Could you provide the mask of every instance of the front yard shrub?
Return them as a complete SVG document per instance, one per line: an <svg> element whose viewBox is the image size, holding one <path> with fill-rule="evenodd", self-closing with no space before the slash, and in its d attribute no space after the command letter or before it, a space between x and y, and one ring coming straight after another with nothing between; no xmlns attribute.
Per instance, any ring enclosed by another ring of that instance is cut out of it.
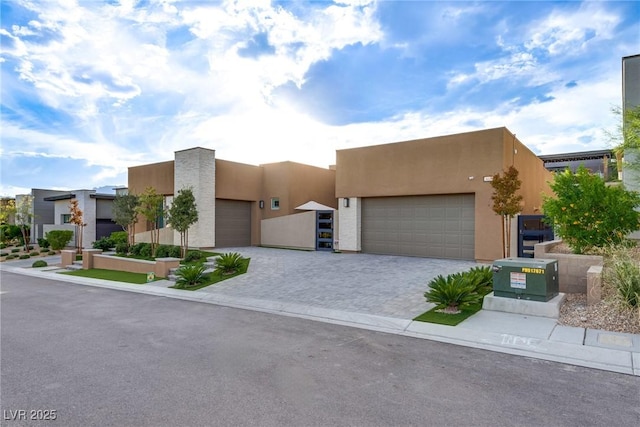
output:
<svg viewBox="0 0 640 427"><path fill-rule="evenodd" d="M184 259L185 262L198 262L204 260L204 255L201 251L197 250L189 250L187 254Z"/></svg>
<svg viewBox="0 0 640 427"><path fill-rule="evenodd" d="M55 255L56 253L55 251L51 250L48 252L48 255Z"/></svg>
<svg viewBox="0 0 640 427"><path fill-rule="evenodd" d="M18 248L14 248L10 250L12 251L10 252L15 253L20 252L20 249Z"/></svg>
<svg viewBox="0 0 640 427"><path fill-rule="evenodd" d="M73 236L73 230L51 230L45 234L45 238L49 241L51 249L54 250L62 250L71 240Z"/></svg>
<svg viewBox="0 0 640 427"><path fill-rule="evenodd" d="M629 250L620 249L614 252L609 259L604 272L604 279L606 283L614 289L618 298L622 301L623 305L630 307L640 307L640 266L634 258Z"/></svg>
<svg viewBox="0 0 640 427"><path fill-rule="evenodd" d="M140 253L138 254L142 257L149 258L152 256L152 245L150 244L146 244L140 248Z"/></svg>
<svg viewBox="0 0 640 427"><path fill-rule="evenodd" d="M47 249L43 249L45 250L41 250L39 253L43 255L48 254L49 252L49 250Z"/></svg>
<svg viewBox="0 0 640 427"><path fill-rule="evenodd" d="M120 255L125 255L127 254L129 250L129 246L128 243L124 242L120 242L116 244L115 249L117 254Z"/></svg>
<svg viewBox="0 0 640 427"><path fill-rule="evenodd" d="M551 187L555 194L555 198L545 197L543 205L543 210L548 220L554 227L557 235L563 239L570 246L574 253L581 254L594 248L602 248L623 243L629 233L638 229L640 213L634 209L640 205L640 194L628 191L623 186L607 186L600 176L591 173L582 165L574 174L568 169L564 172L555 174Z"/></svg>
<svg viewBox="0 0 640 427"><path fill-rule="evenodd" d="M36 260L32 265L33 269L34 268L46 267L48 265L46 261L42 260Z"/></svg>
<svg viewBox="0 0 640 427"><path fill-rule="evenodd" d="M28 254L22 254L24 255L20 255L19 258L19 259L23 260L21 259L29 259L31 256Z"/></svg>
<svg viewBox="0 0 640 427"><path fill-rule="evenodd" d="M114 246L117 246L118 243L128 243L128 236L126 231L118 231L116 232L112 232L109 237L112 242L113 242Z"/></svg>
<svg viewBox="0 0 640 427"><path fill-rule="evenodd" d="M108 251L115 246L115 245L112 240L108 237L103 237L98 240L97 240L92 243L92 247L95 249L99 249L103 251Z"/></svg>
<svg viewBox="0 0 640 427"><path fill-rule="evenodd" d="M180 248L179 246L171 245L159 245L156 251L156 255L155 256L156 258L173 257L180 258Z"/></svg>
<svg viewBox="0 0 640 427"><path fill-rule="evenodd" d="M429 283L430 290L424 293L427 302L436 303L436 308L447 314L456 314L469 307L479 304L483 296L476 292L475 286L471 283L461 274L453 274L446 277L439 275Z"/></svg>
<svg viewBox="0 0 640 427"><path fill-rule="evenodd" d="M142 253L144 247L149 249L144 249L145 252L151 253L150 244L148 243L141 242L131 246L130 251L132 255L137 256L141 256L141 251Z"/></svg>
<svg viewBox="0 0 640 427"><path fill-rule="evenodd" d="M36 256L40 255L40 252L38 251L33 251L28 255L32 256Z"/></svg>
<svg viewBox="0 0 640 427"><path fill-rule="evenodd" d="M18 257L17 255L8 255L6 258L7 260L14 259Z"/></svg>
<svg viewBox="0 0 640 427"><path fill-rule="evenodd" d="M208 275L204 273L205 269L204 265L196 264L182 265L176 272L176 276L178 277L176 281L176 288L186 288L198 285L203 282L208 278Z"/></svg>
<svg viewBox="0 0 640 427"><path fill-rule="evenodd" d="M215 260L216 263L215 272L224 275L229 275L234 273L239 270L241 266L243 258L239 253L232 253L230 252L219 255Z"/></svg>
<svg viewBox="0 0 640 427"><path fill-rule="evenodd" d="M43 249L48 249L50 246L50 244L48 240L44 238L38 238L37 241L39 247Z"/></svg>
<svg viewBox="0 0 640 427"><path fill-rule="evenodd" d="M0 243L0 249L5 249L7 246L5 243Z"/></svg>
<svg viewBox="0 0 640 427"><path fill-rule="evenodd" d="M4 257L10 255L6 252L0 252L0 257Z"/></svg>

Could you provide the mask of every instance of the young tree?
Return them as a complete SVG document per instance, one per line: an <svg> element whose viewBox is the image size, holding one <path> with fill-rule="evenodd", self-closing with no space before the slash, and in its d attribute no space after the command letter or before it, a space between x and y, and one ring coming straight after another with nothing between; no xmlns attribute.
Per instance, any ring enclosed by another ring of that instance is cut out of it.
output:
<svg viewBox="0 0 640 427"><path fill-rule="evenodd" d="M16 212L16 205L14 199L2 199L0 202L0 224L6 224L10 222L15 216Z"/></svg>
<svg viewBox="0 0 640 427"><path fill-rule="evenodd" d="M117 194L112 204L113 214L113 221L117 224L123 227L124 230L127 231L128 239L128 245L132 247L135 243L135 225L137 221L137 217L138 213L137 209L139 201L137 195L127 194Z"/></svg>
<svg viewBox="0 0 640 427"><path fill-rule="evenodd" d="M76 230L76 246L77 250L82 251L83 247L83 228L87 225L83 220L83 211L79 208L79 204L77 199L72 199L69 204L70 214L70 223L75 225Z"/></svg>
<svg viewBox="0 0 640 427"><path fill-rule="evenodd" d="M619 122L614 132L606 131L605 132L610 142L614 147L613 149L616 156L617 169L620 173L623 169L623 165L635 170L640 170L640 157L636 154L640 147L640 105L634 108L623 110L619 107L612 108L613 114L619 117Z"/></svg>
<svg viewBox="0 0 640 427"><path fill-rule="evenodd" d="M494 191L492 195L493 206L492 208L495 213L501 216L502 220L502 245L504 258L509 257L510 253L511 225L512 218L521 211L521 202L523 197L517 193L521 186L521 182L518 177L519 173L515 167L511 166L502 176L500 173L494 175L491 182Z"/></svg>
<svg viewBox="0 0 640 427"><path fill-rule="evenodd" d="M640 213L634 209L640 205L640 194L630 191L621 186L607 186L600 176L591 173L582 165L575 173L568 170L554 175L554 180L551 187L555 194L554 198L546 196L543 205L543 210L548 219L554 225L556 232L572 249L575 253L580 254L594 247L604 247L621 243L626 239L627 234L638 229L639 225Z"/></svg>
<svg viewBox="0 0 640 427"><path fill-rule="evenodd" d="M22 234L24 246L24 250L27 252L30 241L30 229L33 216L33 197L30 195L22 195L16 203L15 223L20 229Z"/></svg>
<svg viewBox="0 0 640 427"><path fill-rule="evenodd" d="M178 231L180 234L181 257L186 257L188 246L188 232L191 225L198 221L198 215L196 202L191 188L180 189L172 204L168 211L169 218L168 220L174 230Z"/></svg>
<svg viewBox="0 0 640 427"><path fill-rule="evenodd" d="M136 209L138 213L144 217L152 226L151 233L151 248L152 256L156 256L155 255L159 240L159 221L162 217L163 213L163 209L162 205L163 201L163 197L161 194L157 194L156 190L152 187L147 187L144 193L138 196L139 203Z"/></svg>

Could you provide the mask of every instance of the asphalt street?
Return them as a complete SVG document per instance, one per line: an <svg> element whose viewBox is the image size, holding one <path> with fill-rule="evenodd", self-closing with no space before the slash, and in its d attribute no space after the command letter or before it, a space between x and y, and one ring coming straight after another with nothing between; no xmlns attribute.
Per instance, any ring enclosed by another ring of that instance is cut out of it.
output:
<svg viewBox="0 0 640 427"><path fill-rule="evenodd" d="M0 404L2 425L111 426L227 426L248 425L271 426L400 426L404 425L463 426L637 426L640 422L640 377L608 372L301 319L166 298L91 287L1 272L0 303ZM54 411L56 420L28 420L49 415Z"/></svg>

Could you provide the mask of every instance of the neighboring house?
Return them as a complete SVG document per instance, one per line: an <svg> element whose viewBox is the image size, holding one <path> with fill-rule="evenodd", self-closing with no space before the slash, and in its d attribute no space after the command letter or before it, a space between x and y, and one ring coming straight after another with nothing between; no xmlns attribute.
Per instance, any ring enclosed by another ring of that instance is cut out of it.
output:
<svg viewBox="0 0 640 427"><path fill-rule="evenodd" d="M417 140L337 151L336 176L336 195L339 199L340 250L382 254L489 261L502 257L501 218L492 211L492 177L512 165L518 170L522 186L520 192L523 197L522 214L540 214L543 193L550 193L548 183L553 175L545 169L541 160L503 126L499 128Z"/></svg>
<svg viewBox="0 0 640 427"><path fill-rule="evenodd" d="M179 190L190 187L194 193L200 220L189 230L189 245L196 247L223 247L261 245L296 247L310 249L316 248L315 212L302 212L295 208L312 200L332 208L336 208L335 187L335 170L327 169L291 162L272 163L256 166L216 159L214 150L199 147L175 152L174 160L128 168L128 191L132 194L141 194L149 187L153 187L157 193L163 195L165 208L169 207ZM136 228L136 241L149 241L148 231L152 227L140 216ZM165 226L161 234L161 243L180 244L179 235Z"/></svg>
<svg viewBox="0 0 640 427"><path fill-rule="evenodd" d="M612 161L615 162L615 156L612 149L599 150L570 153L564 153L548 155L542 155L538 156L544 163L544 165L549 171L556 172L568 169L574 172L581 166L585 167L593 173L600 174L606 181L612 172L610 166Z"/></svg>
<svg viewBox="0 0 640 427"><path fill-rule="evenodd" d="M49 203L48 207L53 213L51 222L43 225L43 229L44 233L54 229L67 229L75 231L76 226L70 223L71 216L70 207L70 202L74 199L78 201L78 207L82 211L84 223L82 241L84 247L91 247L93 242L103 237L108 237L113 231L123 231L122 227L112 221L113 214L112 209L115 194L104 194L98 193L94 190L75 190L71 192L64 192L44 198L44 201ZM75 240L75 236L69 246L73 246Z"/></svg>
<svg viewBox="0 0 640 427"><path fill-rule="evenodd" d="M190 231L190 245L197 247L216 247L257 245L294 247L445 258L492 260L501 257L501 220L491 209L491 177L513 165L519 170L522 183L523 213L539 213L542 193L550 191L547 183L551 178L542 161L505 128L499 128L447 136L337 151L336 168L325 169L289 162L253 166L216 159L214 150L195 148L176 152L174 161L129 168L129 191L138 195L150 186L165 197L167 207L178 190L189 186L193 188L200 219ZM298 208L310 201L326 206L311 209L301 213ZM163 242L180 242L176 235L170 230ZM149 225L139 220L137 232L149 230Z"/></svg>
<svg viewBox="0 0 640 427"><path fill-rule="evenodd" d="M30 238L31 242L36 242L38 238L44 237L44 224L52 224L54 221L54 214L53 203L45 200L48 197L64 194L66 193L65 191L42 189L38 189L34 188L29 195L33 198L32 215L31 234ZM16 204L19 204L22 199L25 195L16 195Z"/></svg>

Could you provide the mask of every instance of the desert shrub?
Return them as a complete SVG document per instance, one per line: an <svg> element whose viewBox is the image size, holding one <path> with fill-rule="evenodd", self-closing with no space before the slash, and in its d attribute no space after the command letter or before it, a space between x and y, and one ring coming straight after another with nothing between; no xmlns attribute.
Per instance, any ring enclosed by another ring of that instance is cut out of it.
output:
<svg viewBox="0 0 640 427"><path fill-rule="evenodd" d="M631 307L640 307L640 266L637 261L633 257L630 251L626 250L617 250L608 258L604 273L604 279L607 285L614 289L617 297L625 305Z"/></svg>
<svg viewBox="0 0 640 427"><path fill-rule="evenodd" d="M69 230L51 230L45 234L45 238L49 241L51 249L54 250L60 250L64 248L71 240L73 236L73 231Z"/></svg>
<svg viewBox="0 0 640 427"><path fill-rule="evenodd" d="M152 248L151 244L145 244L141 247L139 255L146 258L150 258L152 255Z"/></svg>
<svg viewBox="0 0 640 427"><path fill-rule="evenodd" d="M7 260L14 259L18 257L18 255L15 255L11 254L6 257Z"/></svg>
<svg viewBox="0 0 640 427"><path fill-rule="evenodd" d="M179 246L171 245L160 245L156 250L156 258L169 257L181 258L180 257L180 248Z"/></svg>
<svg viewBox="0 0 640 427"><path fill-rule="evenodd" d="M20 248L15 248L11 249L12 254L13 253L16 253L20 251Z"/></svg>
<svg viewBox="0 0 640 427"><path fill-rule="evenodd" d="M20 255L19 258L19 259L23 260L21 259L28 259L32 256L28 254L22 254L24 255Z"/></svg>
<svg viewBox="0 0 640 427"><path fill-rule="evenodd" d="M41 254L47 254L49 253L49 249L45 249L38 252Z"/></svg>
<svg viewBox="0 0 640 427"><path fill-rule="evenodd" d="M195 286L201 283L207 279L208 275L204 273L205 269L204 265L198 264L182 265L176 272L177 279L176 282L176 287L181 288L185 288Z"/></svg>
<svg viewBox="0 0 640 427"><path fill-rule="evenodd" d="M120 242L116 244L115 249L117 254L120 255L125 255L127 254L129 250L129 246L128 243L124 242Z"/></svg>
<svg viewBox="0 0 640 427"><path fill-rule="evenodd" d="M0 252L0 257L4 257L9 255L9 253L5 252Z"/></svg>
<svg viewBox="0 0 640 427"><path fill-rule="evenodd" d="M40 255L40 252L38 251L33 251L28 255L32 256L36 256Z"/></svg>
<svg viewBox="0 0 640 427"><path fill-rule="evenodd" d="M5 242L11 241L18 238L22 235L20 227L12 224L5 224L0 227L0 241Z"/></svg>
<svg viewBox="0 0 640 427"><path fill-rule="evenodd" d="M215 260L216 263L215 272L220 274L227 275L235 273L241 267L243 258L239 253L232 253L230 252L219 255Z"/></svg>
<svg viewBox="0 0 640 427"><path fill-rule="evenodd" d="M111 238L107 237L103 237L98 240L97 240L92 243L92 247L95 249L100 249L104 251L108 251L115 246L115 245L111 239Z"/></svg>
<svg viewBox="0 0 640 427"><path fill-rule="evenodd" d="M601 177L590 172L582 165L574 174L568 169L564 172L555 174L551 187L555 194L555 198L545 197L543 205L543 210L549 222L553 224L557 235L565 241L575 253L580 254L590 250L594 247L605 247L622 243L630 232L637 230L640 213L634 209L640 204L640 194L628 191L623 186L607 186Z"/></svg>
<svg viewBox="0 0 640 427"><path fill-rule="evenodd" d="M204 255L201 251L197 250L191 250L187 252L187 254L184 259L185 262L198 262L204 260Z"/></svg>
<svg viewBox="0 0 640 427"><path fill-rule="evenodd" d="M150 245L151 244L142 242L134 245L130 247L130 251L132 255L136 256L140 256L142 251L144 247L149 247L148 251L149 251L150 254Z"/></svg>
<svg viewBox="0 0 640 427"><path fill-rule="evenodd" d="M0 243L0 249L4 249L8 246L7 245L6 243Z"/></svg>
<svg viewBox="0 0 640 427"><path fill-rule="evenodd" d="M33 269L34 268L46 267L48 265L46 261L42 260L36 260L32 265Z"/></svg>
<svg viewBox="0 0 640 427"><path fill-rule="evenodd" d="M37 241L39 247L43 249L47 249L51 246L50 245L49 241L45 238L38 238Z"/></svg>
<svg viewBox="0 0 640 427"><path fill-rule="evenodd" d="M55 255L56 253L55 251L51 250L48 252L48 255Z"/></svg>
<svg viewBox="0 0 640 427"><path fill-rule="evenodd" d="M119 243L128 243L128 236L126 231L119 231L115 232L112 232L109 237L115 246Z"/></svg>
<svg viewBox="0 0 640 427"><path fill-rule="evenodd" d="M479 304L483 296L476 292L474 285L467 280L462 274L453 274L446 277L439 275L429 283L430 290L424 293L427 302L435 303L437 309L441 309L444 313L455 314L475 304Z"/></svg>

